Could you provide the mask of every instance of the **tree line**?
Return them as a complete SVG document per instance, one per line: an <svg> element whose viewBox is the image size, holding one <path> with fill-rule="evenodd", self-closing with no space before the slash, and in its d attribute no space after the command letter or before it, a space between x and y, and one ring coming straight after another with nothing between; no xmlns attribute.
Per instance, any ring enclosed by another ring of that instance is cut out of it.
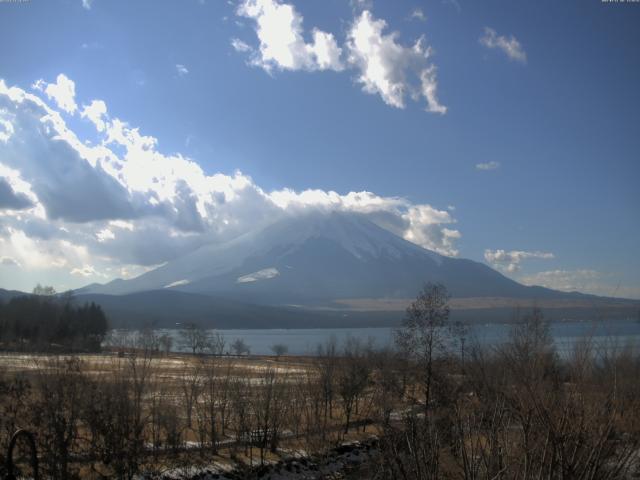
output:
<svg viewBox="0 0 640 480"><path fill-rule="evenodd" d="M17 296L4 303L0 302L0 344L4 350L35 351L99 351L108 329L108 320L101 307L92 302L81 305L76 304L71 294L58 295L51 287L42 287L38 285L32 295Z"/></svg>

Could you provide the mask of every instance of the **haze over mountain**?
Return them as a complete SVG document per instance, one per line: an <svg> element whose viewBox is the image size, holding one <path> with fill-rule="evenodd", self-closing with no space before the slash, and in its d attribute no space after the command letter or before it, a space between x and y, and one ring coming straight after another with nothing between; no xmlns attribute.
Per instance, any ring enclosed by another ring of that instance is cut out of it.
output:
<svg viewBox="0 0 640 480"><path fill-rule="evenodd" d="M425 282L440 282L446 285L454 297L499 297L537 299L564 298L578 295L554 291L546 288L524 286L483 264L469 260L447 257L421 247L399 237L361 215L354 213L316 211L285 218L263 229L245 234L227 243L207 245L133 279L113 281L104 285L91 285L78 292L118 295L154 290L168 290L220 296L255 303L278 305L319 305L341 299L364 298L413 298Z"/></svg>

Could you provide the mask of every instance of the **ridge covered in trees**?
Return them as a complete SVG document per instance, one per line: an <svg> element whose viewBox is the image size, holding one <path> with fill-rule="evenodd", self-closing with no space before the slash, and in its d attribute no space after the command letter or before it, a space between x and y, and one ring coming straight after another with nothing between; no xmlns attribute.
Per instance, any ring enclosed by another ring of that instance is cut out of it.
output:
<svg viewBox="0 0 640 480"><path fill-rule="evenodd" d="M26 351L58 350L67 351L98 351L109 327L107 318L100 306L92 302L76 305L73 296L69 294L58 295L52 287L43 287L38 285L31 295L17 296L4 303L0 302L0 347L4 349L16 349Z"/></svg>

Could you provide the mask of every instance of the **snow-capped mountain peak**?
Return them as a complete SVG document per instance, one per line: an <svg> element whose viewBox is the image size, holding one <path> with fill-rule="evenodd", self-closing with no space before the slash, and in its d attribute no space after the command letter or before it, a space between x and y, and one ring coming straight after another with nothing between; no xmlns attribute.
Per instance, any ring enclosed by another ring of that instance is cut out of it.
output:
<svg viewBox="0 0 640 480"><path fill-rule="evenodd" d="M204 246L134 279L116 281L89 289L93 293L121 294L160 289L167 289L240 298L257 303L299 304L305 301L329 301L341 298L413 297L425 281L438 281L446 284L455 296L504 296L523 295L525 287L510 280L485 265L468 260L448 258L404 240L359 214L311 212L284 218L263 229L247 233L229 242Z"/></svg>

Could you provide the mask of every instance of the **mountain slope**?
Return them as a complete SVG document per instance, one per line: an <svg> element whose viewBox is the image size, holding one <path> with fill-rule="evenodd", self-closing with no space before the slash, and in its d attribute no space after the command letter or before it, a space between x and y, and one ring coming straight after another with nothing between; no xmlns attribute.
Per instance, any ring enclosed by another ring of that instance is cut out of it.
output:
<svg viewBox="0 0 640 480"><path fill-rule="evenodd" d="M399 237L357 214L316 212L281 220L263 230L246 234L230 242L219 245L208 245L133 279L113 281L105 285L87 287L77 293L127 294L152 290L170 290L210 295L263 304L320 304L346 298L410 298L415 296L422 284L429 281L443 282L455 297L557 298L577 295L558 292L540 287L523 286L483 264L469 260L446 257L422 248Z"/></svg>
<svg viewBox="0 0 640 480"><path fill-rule="evenodd" d="M195 323L203 326L224 329L249 328L294 328L337 327L344 326L346 320L341 312L317 312L299 309L250 304L211 296L167 290L161 291L147 291L124 295L82 294L75 297L78 303L92 302L101 305L108 317L112 327L137 328L147 327L160 328L175 328L178 324ZM347 319L350 326L373 325L390 325L397 315L391 315L387 312L380 312L373 316L355 313Z"/></svg>

